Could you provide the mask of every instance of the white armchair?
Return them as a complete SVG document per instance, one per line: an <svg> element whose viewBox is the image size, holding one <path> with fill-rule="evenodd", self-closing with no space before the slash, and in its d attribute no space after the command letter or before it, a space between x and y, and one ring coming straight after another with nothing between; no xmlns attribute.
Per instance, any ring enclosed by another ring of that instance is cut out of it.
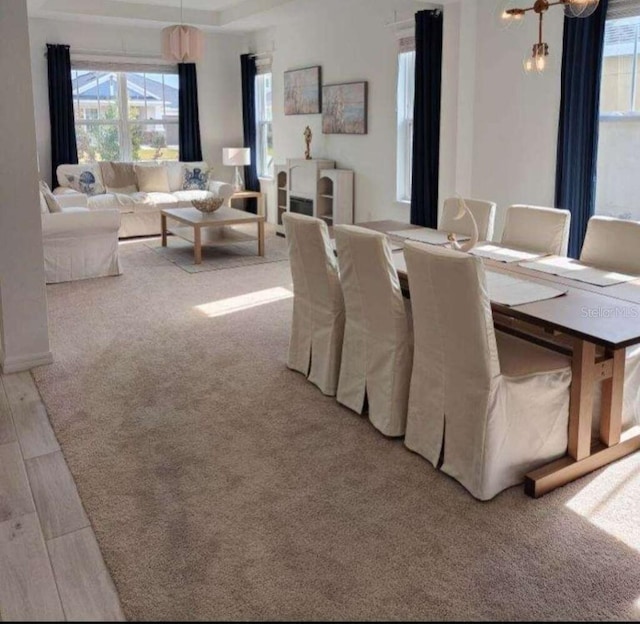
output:
<svg viewBox="0 0 640 624"><path fill-rule="evenodd" d="M47 283L55 283L107 276L117 275L121 274L118 252L118 234L121 218L118 210L88 210L86 196L79 193L72 193L55 196L62 212L42 212L43 243L46 279Z"/></svg>

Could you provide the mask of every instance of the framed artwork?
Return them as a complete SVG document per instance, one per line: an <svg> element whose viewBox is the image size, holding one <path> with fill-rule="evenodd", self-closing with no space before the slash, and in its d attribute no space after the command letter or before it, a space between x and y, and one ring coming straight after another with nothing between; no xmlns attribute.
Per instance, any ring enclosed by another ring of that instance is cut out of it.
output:
<svg viewBox="0 0 640 624"><path fill-rule="evenodd" d="M321 66L312 67L288 71L284 72L285 95L284 100L284 105L285 115L319 114L322 110L321 99Z"/></svg>
<svg viewBox="0 0 640 624"><path fill-rule="evenodd" d="M368 82L354 82L341 84L325 85L322 92L323 108L322 126L324 134L367 134L368 96Z"/></svg>

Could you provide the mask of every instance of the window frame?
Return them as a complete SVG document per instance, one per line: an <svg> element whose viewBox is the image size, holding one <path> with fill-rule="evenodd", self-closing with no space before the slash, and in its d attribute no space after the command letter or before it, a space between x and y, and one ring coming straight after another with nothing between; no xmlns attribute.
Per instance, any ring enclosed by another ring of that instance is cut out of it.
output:
<svg viewBox="0 0 640 624"><path fill-rule="evenodd" d="M169 71L165 68L142 66L138 69L129 67L120 69L114 68L103 69L98 62L95 67L83 64L72 67L71 81L78 78L78 72L94 72L98 74L115 74L117 81L117 102L118 118L113 120L100 119L100 109L101 101L98 85L97 105L98 119L78 119L74 109L74 127L77 131L77 126L98 127L114 127L118 129L119 160L126 162L155 162L151 160L133 160L132 127L137 126L171 125L179 127L179 119L180 115L178 103L178 116L174 119L129 119L129 97L127 79L128 74L141 74L144 78L144 85L143 90L146 95L146 88L147 74L178 75L177 69ZM72 93L74 105L80 106L81 96L80 92L74 89ZM166 101L163 101L163 110L166 115ZM147 99L145 95L144 108L147 111ZM173 162L167 158L157 162ZM178 156L175 162L179 161L180 156L178 151ZM165 84L163 76L163 94Z"/></svg>
<svg viewBox="0 0 640 624"><path fill-rule="evenodd" d="M415 50L405 50L401 49L398 53L397 108L397 139L396 200L401 203L410 203L411 199L412 185L413 140L415 81Z"/></svg>

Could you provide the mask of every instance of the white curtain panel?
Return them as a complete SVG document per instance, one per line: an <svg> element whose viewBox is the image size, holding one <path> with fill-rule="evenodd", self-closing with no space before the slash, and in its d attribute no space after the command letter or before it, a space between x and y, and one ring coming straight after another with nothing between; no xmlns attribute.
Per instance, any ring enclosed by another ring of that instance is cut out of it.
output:
<svg viewBox="0 0 640 624"><path fill-rule="evenodd" d="M504 246L548 254L567 256L570 228L570 213L566 210L533 206L515 205L507 209L504 229L501 242Z"/></svg>
<svg viewBox="0 0 640 624"><path fill-rule="evenodd" d="M368 400L369 419L379 431L388 436L400 436L404 434L411 372L413 343L410 313L403 297L387 237L382 234L354 226L340 225L334 227L346 312L345 333L337 398L339 402L358 413L362 413L366 396Z"/></svg>
<svg viewBox="0 0 640 624"><path fill-rule="evenodd" d="M343 298L337 264L329 238L327 224L322 220L288 212L283 215L283 222L287 239L294 291L293 314L288 363L289 368L302 373L326 395L335 396L337 387L343 341L345 317Z"/></svg>
<svg viewBox="0 0 640 624"><path fill-rule="evenodd" d="M478 229L479 241L491 241L493 237L495 220L496 207L496 203L481 200L471 199L463 199L476 221ZM447 232L471 236L474 234L472 221L466 213L462 219L456 220L455 218L459 212L459 198L453 197L445 200L439 226L439 230Z"/></svg>
<svg viewBox="0 0 640 624"><path fill-rule="evenodd" d="M589 221L587 231L580 258L581 262L602 269L640 276L640 223L636 222L605 217L592 217Z"/></svg>
<svg viewBox="0 0 640 624"><path fill-rule="evenodd" d="M571 372L569 359L554 352L494 330L491 308L482 261L478 258L455 251L409 242L405 248L412 300L416 340L416 366L412 381L409 415L405 443L412 450L422 455L458 481L476 498L487 501L506 488L521 482L530 470L562 456L566 452Z"/></svg>

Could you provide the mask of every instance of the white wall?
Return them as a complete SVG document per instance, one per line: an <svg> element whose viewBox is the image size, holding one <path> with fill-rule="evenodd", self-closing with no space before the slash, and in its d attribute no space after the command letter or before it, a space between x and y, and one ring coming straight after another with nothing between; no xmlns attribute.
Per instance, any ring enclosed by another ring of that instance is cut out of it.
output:
<svg viewBox="0 0 640 624"><path fill-rule="evenodd" d="M0 99L0 131L3 141L0 153L0 366L6 374L50 362L42 237L38 190L32 86L29 53L29 39L26 0L14 0L3 4L0 10L0 79L5 88Z"/></svg>
<svg viewBox="0 0 640 624"><path fill-rule="evenodd" d="M250 42L254 52L273 49L274 98L274 144L277 163L303 155L303 127L310 125L314 134L312 156L331 158L356 171L356 221L375 219L409 219L409 207L395 202L395 179L397 47L395 30L384 26L397 15L405 19L428 6L423 2L395 0L325 0L324 8L295 21L257 33ZM497 235L502 229L504 209L515 202L552 206L554 197L557 129L559 109L563 11L552 8L545 18L545 39L550 44L549 71L544 75L527 76L521 64L537 37L537 20L530 15L518 29L502 30L495 19L497 2L486 0L444 0L444 32L440 187L440 201L456 192L498 202ZM362 137L321 135L321 116L285 117L283 113L283 71L315 64L322 65L324 83L363 79L369 81L369 136Z"/></svg>
<svg viewBox="0 0 640 624"><path fill-rule="evenodd" d="M306 17L257 33L252 43L253 50L258 52L276 47L273 56L274 117L273 122L275 158L277 163L284 163L287 159L304 157L303 129L309 124L313 133L312 154L313 158L326 158L337 161L337 166L355 170L355 203L356 221L394 218L407 221L409 217L409 206L395 202L396 177L396 98L398 41L394 29L385 25L394 22L395 16L405 19L426 6L424 2L409 0L325 0ZM369 83L368 135L322 135L321 115L284 116L284 71L313 65L321 65L324 84L365 80Z"/></svg>
<svg viewBox="0 0 640 624"><path fill-rule="evenodd" d="M71 45L72 58L74 51L95 51L111 58L111 55L156 57L160 55L161 30L79 22L70 22L35 18L30 20L33 83L41 176L48 181L50 177L50 128L48 104L47 68L45 55L46 43L58 43ZM222 148L226 146L238 146L242 144L242 121L240 63L239 57L245 47L245 40L241 35L206 34L205 57L198 65L199 111L203 156L214 168L214 178L231 181L233 173L230 169L222 166Z"/></svg>
<svg viewBox="0 0 640 624"><path fill-rule="evenodd" d="M501 31L495 21L496 3L483 0L476 0L477 12L474 119L474 125L471 192L475 197L493 200L498 203L497 231L501 233L505 208L516 203L554 207L557 136L560 100L563 23L563 10L552 7L545 18L544 38L550 47L548 71L542 75L528 75L524 73L522 63L537 38L537 22L534 15L528 15L521 27Z"/></svg>

